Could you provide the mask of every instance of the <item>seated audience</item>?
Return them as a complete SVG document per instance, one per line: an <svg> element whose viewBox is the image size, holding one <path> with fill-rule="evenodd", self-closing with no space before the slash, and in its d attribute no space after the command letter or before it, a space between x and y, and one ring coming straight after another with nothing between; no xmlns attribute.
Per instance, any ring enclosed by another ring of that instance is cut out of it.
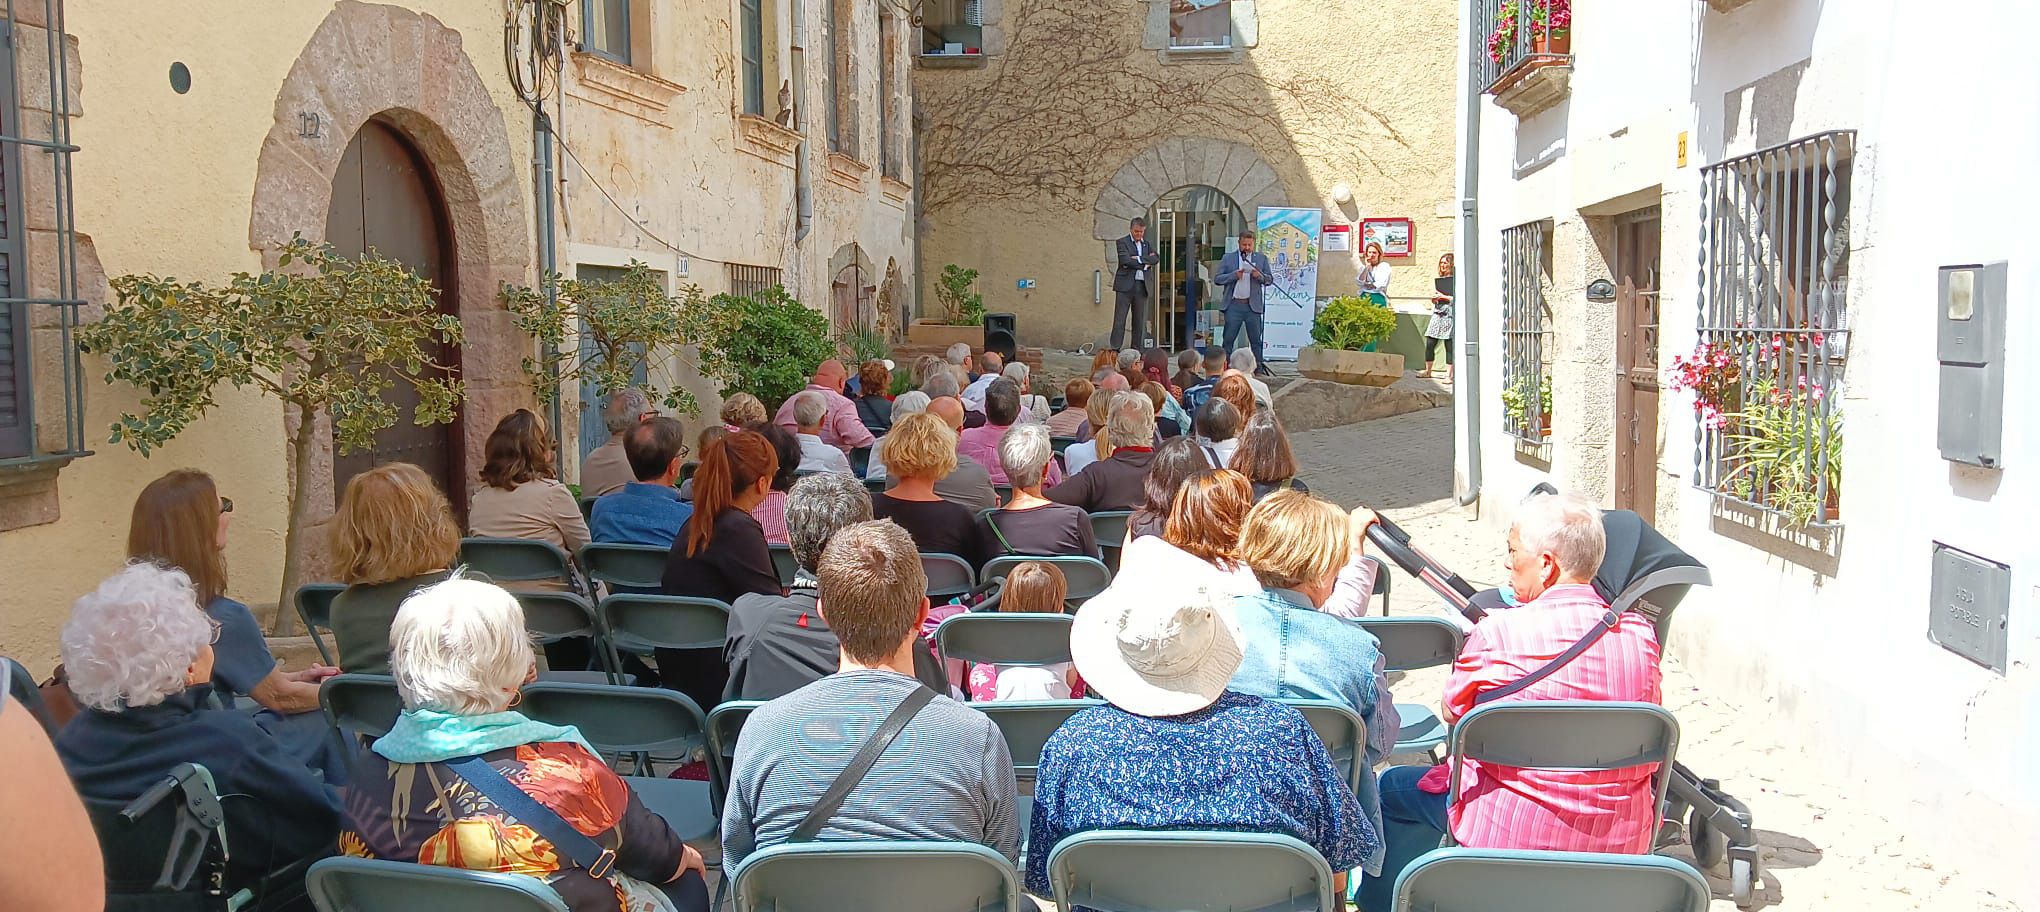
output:
<svg viewBox="0 0 2040 912"><path fill-rule="evenodd" d="M1001 440L1023 415L1020 388L1012 381L1001 378L988 384L985 395L986 424L962 431L959 436L958 454L973 461L985 468L995 485L1011 483L1000 463L998 453ZM1051 487L1062 479L1060 468L1051 463L1046 468L1045 483Z"/></svg>
<svg viewBox="0 0 2040 912"><path fill-rule="evenodd" d="M974 460L958 459L953 469L934 484L934 490L941 498L962 507L973 516L997 505L997 496L988 471ZM956 435L966 428L961 402L951 396L932 400L927 409L928 413L936 416ZM896 473L887 476L888 488L898 485L898 478Z"/></svg>
<svg viewBox="0 0 2040 912"><path fill-rule="evenodd" d="M932 400L958 397L962 389L953 373L945 368L930 376L919 389Z"/></svg>
<svg viewBox="0 0 2040 912"><path fill-rule="evenodd" d="M1358 591L1358 613L1364 613L1373 582L1373 565L1359 558L1367 529L1375 520L1370 510L1358 509L1350 517L1336 505L1296 492L1281 492L1251 509L1241 530L1240 557L1264 588L1259 592L1234 598L1233 611L1243 636L1244 658L1230 685L1234 690L1273 698L1333 700L1348 706L1365 722L1367 745L1359 798L1373 826L1381 828L1379 794L1373 769L1393 751L1401 725L1387 686L1385 660L1374 634L1325 610L1333 597ZM1369 875L1381 875L1382 852L1369 853L1364 867ZM1360 586L1341 590L1340 582L1351 573Z"/></svg>
<svg viewBox="0 0 2040 912"><path fill-rule="evenodd" d="M1275 491L1290 490L1307 493L1310 487L1297 477L1298 467L1289 442L1278 417L1272 409L1258 412L1238 436L1238 445L1227 466L1249 478L1257 502Z"/></svg>
<svg viewBox="0 0 2040 912"><path fill-rule="evenodd" d="M826 417L827 403L818 392L809 391L795 395L793 403L793 410L799 455L796 465L796 472L835 472L853 475L849 460L844 451L823 442L820 436L821 426Z"/></svg>
<svg viewBox="0 0 2040 912"><path fill-rule="evenodd" d="M1168 371L1170 357L1166 349L1155 347L1143 350L1141 356L1141 371L1146 380L1161 385L1168 396L1173 400L1177 399L1181 396L1182 388L1172 384Z"/></svg>
<svg viewBox="0 0 2040 912"><path fill-rule="evenodd" d="M1192 349L1186 349L1177 353L1175 360L1177 371L1170 379L1169 384L1176 388L1179 400L1191 387L1205 379L1198 371L1202 358L1198 352Z"/></svg>
<svg viewBox="0 0 2040 912"><path fill-rule="evenodd" d="M1113 586L1126 585L1137 590L1165 578L1189 579L1215 591L1236 595L1258 592L1261 587L1251 570L1238 559L1239 530L1251 505L1251 491L1243 476L1231 471L1204 469L1193 474L1177 491L1160 536L1136 537L1124 548Z"/></svg>
<svg viewBox="0 0 2040 912"><path fill-rule="evenodd" d="M684 428L677 419L656 416L641 423L626 433L625 449L635 480L620 490L595 500L589 523L593 539L598 542L636 544L670 548L677 533L694 511L674 486L682 469Z"/></svg>
<svg viewBox="0 0 2040 912"><path fill-rule="evenodd" d="M456 578L421 591L405 601L390 632L392 671L404 708L391 731L362 752L359 774L347 789L341 849L346 855L541 878L573 912L637 912L646 908L704 912L709 906L703 858L641 800L574 728L540 723L516 711L520 688L537 677L521 604L507 591L482 581ZM598 876L544 834L569 826L608 852L613 865ZM503 788L521 790L550 820L541 822L505 808L488 793Z"/></svg>
<svg viewBox="0 0 2040 912"><path fill-rule="evenodd" d="M888 430L909 415L926 410L930 402L928 395L918 390L911 390L895 398L892 403L888 423ZM882 459L883 437L873 444L865 476L865 480L883 480L887 478L888 471Z"/></svg>
<svg viewBox="0 0 2040 912"><path fill-rule="evenodd" d="M823 397L826 407L819 435L823 442L844 452L871 445L875 435L858 419L858 407L842 393L849 375L841 361L829 359L821 363L804 392L816 392ZM797 429L793 411L796 395L783 403L772 423L790 431Z"/></svg>
<svg viewBox="0 0 2040 912"><path fill-rule="evenodd" d="M590 533L574 493L557 479L553 464L554 445L540 417L528 410L519 409L501 420L487 439L484 451L485 463L479 475L483 485L474 492L469 507L469 530L474 536L543 540L574 554L590 541Z"/></svg>
<svg viewBox="0 0 2040 912"><path fill-rule="evenodd" d="M1231 353L1229 374L1234 374L1246 380L1252 390L1255 401L1262 407L1272 407L1272 395L1268 386L1260 377L1274 375L1264 365L1260 365L1250 348L1243 347Z"/></svg>
<svg viewBox="0 0 2040 912"><path fill-rule="evenodd" d="M1100 388L1087 399L1085 421L1080 426L1079 442L1072 444L1064 449L1065 477L1075 476L1091 463L1110 456L1111 448L1108 440L1102 435L1089 434L1091 428L1103 428L1107 422L1116 398L1121 392Z"/></svg>
<svg viewBox="0 0 2040 912"><path fill-rule="evenodd" d="M912 385L916 390L929 379L937 370L946 370L946 363L941 356L933 355L923 355L915 360L911 373Z"/></svg>
<svg viewBox="0 0 2040 912"><path fill-rule="evenodd" d="M319 683L341 670L315 663L300 672L281 672L260 625L248 607L226 595L228 576L224 550L233 507L232 501L219 495L212 477L196 470L176 470L147 485L140 494L132 511L127 543L128 558L182 571L196 591L201 610L219 627L212 666L212 690L229 709L237 697L248 696L262 707L254 721L276 738L289 756L336 779L344 778L344 759L331 740L318 697Z"/></svg>
<svg viewBox="0 0 2040 912"><path fill-rule="evenodd" d="M1046 423L1052 437L1074 438L1079 427L1086 418L1086 408L1097 388L1087 379L1080 377L1068 382L1065 386L1065 408L1048 417Z"/></svg>
<svg viewBox="0 0 2040 912"><path fill-rule="evenodd" d="M1184 387L1183 406L1194 415L1200 412L1227 367L1226 355L1222 348L1215 346L1210 346L1203 355L1203 376L1195 382Z"/></svg>
<svg viewBox="0 0 2040 912"><path fill-rule="evenodd" d="M887 437L882 456L889 470L890 489L873 497L873 517L892 520L910 533L921 552L954 554L968 559L979 552L974 512L942 497L935 484L958 466L956 435L942 419L931 412L906 417Z"/></svg>
<svg viewBox="0 0 2040 912"><path fill-rule="evenodd" d="M750 512L766 498L779 467L778 455L762 434L746 430L713 442L704 453L698 470L695 507L670 550L660 589L662 594L708 598L729 604L746 593L780 594L782 589L762 527ZM711 649L660 650L656 653L663 684L690 696L698 705L711 706L719 702L726 675L719 650Z"/></svg>
<svg viewBox="0 0 2040 912"><path fill-rule="evenodd" d="M1489 701L1586 700L1661 702L1660 651L1652 621L1639 612L1625 612L1592 646L1550 675L1517 692L1490 698L1485 695L1543 667L1604 624L1610 608L1591 585L1607 548L1599 508L1577 495L1536 495L1520 506L1508 536L1508 578L1521 605L1492 615L1474 627L1445 684L1440 717L1449 724ZM1383 817L1434 843L1449 829L1461 846L1642 854L1651 851L1659 815L1654 803L1654 764L1613 771L1537 770L1490 766L1467 759L1462 775L1462 802L1448 808L1446 767L1401 766L1383 771L1380 778ZM1397 872L1383 871L1391 884Z"/></svg>
<svg viewBox="0 0 2040 912"><path fill-rule="evenodd" d="M767 496L749 511L763 530L768 544L784 546L788 543L785 521L785 501L787 492L798 475L801 452L799 440L794 433L776 425L766 424L754 428L773 448L777 459L775 472Z"/></svg>
<svg viewBox="0 0 2040 912"><path fill-rule="evenodd" d="M908 699L925 700L815 836L819 841L908 840L968 842L987 846L1009 860L1017 859L1019 839L1014 771L1005 738L986 717L924 687L914 678L922 623L928 613L927 582L913 539L894 523L881 521L855 524L834 534L818 562L819 609L840 641L839 671L761 706L749 718L735 752L727 800L721 818L724 871L737 871L754 852L786 842L873 733Z"/></svg>
<svg viewBox="0 0 2040 912"><path fill-rule="evenodd" d="M971 352L971 345L966 342L955 342L945 351L945 360L948 366L968 371ZM975 380L975 375L971 374L968 379Z"/></svg>
<svg viewBox="0 0 2040 912"><path fill-rule="evenodd" d="M1242 423L1241 413L1229 400L1214 396L1198 411L1196 425L1197 441L1212 468L1229 468L1240 443L1239 434Z"/></svg>
<svg viewBox="0 0 2040 912"><path fill-rule="evenodd" d="M1180 436L1188 431L1190 422L1188 414L1183 412L1179 404L1166 391L1162 384L1149 380L1139 388L1139 392L1149 399L1157 415L1157 431L1160 437L1164 439Z"/></svg>
<svg viewBox="0 0 2040 912"><path fill-rule="evenodd" d="M348 587L333 598L331 622L340 668L347 673L388 675L389 630L401 603L414 591L446 580L459 556L460 535L448 500L422 469L408 463L390 463L350 478L330 527L336 577Z"/></svg>
<svg viewBox="0 0 2040 912"><path fill-rule="evenodd" d="M1162 536L1168 515L1178 493L1189 479L1201 472L1211 468L1203 451L1190 438L1177 438L1166 442L1157 450L1150 470L1143 480L1143 498L1129 519L1127 540L1122 545L1142 536Z"/></svg>
<svg viewBox="0 0 2040 912"><path fill-rule="evenodd" d="M972 702L1069 699L1079 688L1079 678L1072 663L1058 663L1049 665L1018 665L976 664L971 666L969 676L969 695ZM1009 613L1062 614L1067 596L1067 581L1062 571L1051 563L1030 561L1015 566L1005 578L999 598L999 611Z"/></svg>
<svg viewBox="0 0 2040 912"><path fill-rule="evenodd" d="M748 392L736 392L726 398L719 414L725 430L734 433L767 422L769 415L762 402Z"/></svg>
<svg viewBox="0 0 2040 912"><path fill-rule="evenodd" d="M0 856L9 860L0 869L0 908L60 912L102 912L106 903L104 861L90 820L33 705L17 702L11 687L0 686L0 768L8 772L0 778L0 805L21 820L35 821L35 826L0 826ZM0 657L0 677L15 675L12 661Z"/></svg>
<svg viewBox="0 0 2040 912"><path fill-rule="evenodd" d="M647 395L641 389L627 388L609 396L602 412L603 421L610 435L609 439L582 459L580 467L580 490L583 497L598 497L620 489L634 479L624 451L624 434L641 422L658 415Z"/></svg>
<svg viewBox="0 0 2040 912"><path fill-rule="evenodd" d="M1136 390L1148 380L1141 364L1142 353L1139 349L1130 347L1120 350L1117 358L1116 371L1128 382L1128 389Z"/></svg>
<svg viewBox="0 0 2040 912"><path fill-rule="evenodd" d="M704 453L711 442L735 432L728 427L720 425L711 425L703 428L697 436L697 442L694 453ZM679 486L679 495L682 500L693 503L693 479L687 470L687 466L683 464L683 474L689 475Z"/></svg>
<svg viewBox="0 0 2040 912"><path fill-rule="evenodd" d="M1046 397L1031 392L1031 369L1023 362L1015 361L1006 365L1002 373L1005 379L1015 384L1020 393L1021 419L1032 423L1042 423L1048 419L1051 411L1049 402Z"/></svg>
<svg viewBox="0 0 2040 912"><path fill-rule="evenodd" d="M1028 891L1050 896L1046 862L1058 843L1070 835L1101 829L1212 830L1290 835L1312 846L1336 872L1346 872L1380 849L1380 837L1318 737L1299 711L1272 700L1226 689L1242 658L1241 636L1223 595L1184 579L1163 579L1140 591L1116 585L1078 610L1071 639L1076 668L1088 689L1108 703L1073 715L1048 739L1039 761L1025 874Z"/></svg>
<svg viewBox="0 0 2040 912"><path fill-rule="evenodd" d="M967 411L983 412L984 407L984 393L990 383L1001 378L1004 364L1003 358L998 352L986 351L980 354L978 361L979 370L971 375L971 383L966 386L960 397Z"/></svg>
<svg viewBox="0 0 2040 912"><path fill-rule="evenodd" d="M200 609L197 591L186 572L139 562L120 570L76 601L59 639L72 697L83 710L58 733L54 745L79 795L87 801L121 805L140 797L180 763L200 763L210 771L224 813L228 843L234 849L228 862L226 892L257 886L265 876L301 860L331 852L339 829L339 799L331 786L289 753L247 713L213 707L214 649L223 627Z"/></svg>
<svg viewBox="0 0 2040 912"><path fill-rule="evenodd" d="M1095 378L1101 372L1117 373L1118 350L1109 348L1100 348L1095 353L1088 372Z"/></svg>
<svg viewBox="0 0 2040 912"><path fill-rule="evenodd" d="M1242 425L1258 411L1261 406L1248 381L1249 377L1228 371L1212 389L1212 398L1223 399L1235 407L1241 417Z"/></svg>
<svg viewBox="0 0 2040 912"><path fill-rule="evenodd" d="M1086 467L1047 492L1047 497L1056 502L1078 506L1088 512L1130 510L1143 500L1143 481L1152 463L1155 444L1155 421L1151 402L1140 394L1114 398L1106 432L1110 455Z"/></svg>
<svg viewBox="0 0 2040 912"><path fill-rule="evenodd" d="M858 392L855 401L858 418L874 436L881 436L887 432L890 426L891 394L891 372L888 361L871 360L865 362L860 368L857 380Z"/></svg>
<svg viewBox="0 0 2040 912"><path fill-rule="evenodd" d="M871 500L865 488L854 479L833 473L801 478L788 495L788 520L792 552L799 566L792 587L785 595L753 593L740 596L731 606L724 657L730 673L722 700L770 700L838 671L839 650L836 636L818 610L817 568L820 555L837 531L871 519ZM924 648L915 652L916 674L929 687L946 692L949 683L931 651Z"/></svg>
<svg viewBox="0 0 2040 912"><path fill-rule="evenodd" d="M1011 555L1101 557L1089 516L1081 508L1055 503L1041 495L1044 470L1053 466L1052 449L1046 429L1036 424L1014 426L1004 437L998 446L998 457L1005 475L1012 485L1012 496L1005 506L979 517L978 539L981 551L967 556L981 565L995 557Z"/></svg>

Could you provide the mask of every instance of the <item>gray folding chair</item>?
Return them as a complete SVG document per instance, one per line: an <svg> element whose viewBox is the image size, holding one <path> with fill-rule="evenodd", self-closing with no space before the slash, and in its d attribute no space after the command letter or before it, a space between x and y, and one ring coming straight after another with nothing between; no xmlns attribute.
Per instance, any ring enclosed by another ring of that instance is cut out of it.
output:
<svg viewBox="0 0 2040 912"><path fill-rule="evenodd" d="M735 750L742 729L752 712L766 701L726 701L718 705L708 713L706 734L709 772L714 806L721 807L727 790Z"/></svg>
<svg viewBox="0 0 2040 912"><path fill-rule="evenodd" d="M1711 896L1706 879L1684 862L1661 856L1490 849L1451 848L1432 851L1406 866L1396 883L1395 911L1446 910L1453 912L1580 912L1584 910L1619 910L1623 912L1706 912Z"/></svg>
<svg viewBox="0 0 2040 912"><path fill-rule="evenodd" d="M656 649L690 649L721 648L726 644L729 608L726 603L706 598L623 593L606 596L597 606L598 622L606 632L614 667L621 667L619 653L649 654Z"/></svg>
<svg viewBox="0 0 2040 912"><path fill-rule="evenodd" d="M614 590L619 587L640 590L655 590L660 587L670 549L647 545L608 543L590 543L579 551L581 565L592 579L604 583Z"/></svg>
<svg viewBox="0 0 2040 912"><path fill-rule="evenodd" d="M578 499L579 508L585 522L592 521L592 511L596 500L598 500L600 496L580 496Z"/></svg>
<svg viewBox="0 0 2040 912"><path fill-rule="evenodd" d="M1383 616L1387 616L1390 612L1390 598L1392 579L1386 563L1380 559L1369 555L1363 555L1361 559L1372 565L1374 569L1374 577L1371 595L1379 595L1382 599Z"/></svg>
<svg viewBox="0 0 2040 912"><path fill-rule="evenodd" d="M956 615L946 619L938 626L935 637L938 653L949 659L959 659L973 664L1028 665L1049 665L1071 662L1070 633L1075 618L1067 614L1046 614L979 612Z"/></svg>
<svg viewBox="0 0 2040 912"><path fill-rule="evenodd" d="M307 891L319 912L404 912L425 908L436 912L569 912L569 907L549 885L534 877L518 874L487 873L443 866L336 856L312 864L306 879Z"/></svg>
<svg viewBox="0 0 2040 912"><path fill-rule="evenodd" d="M1377 637L1388 672L1403 672L1449 664L1456 660L1464 644L1464 633L1444 618L1414 615L1397 617L1362 617L1353 621ZM1419 703L1397 703L1395 708L1401 720L1401 726L1394 752L1398 754L1413 753L1432 755L1448 736L1449 728L1438 716L1435 707ZM1377 580L1385 578L1385 574L1377 573Z"/></svg>
<svg viewBox="0 0 2040 912"><path fill-rule="evenodd" d="M394 678L386 675L341 674L326 679L320 686L320 703L331 725L344 734L379 737L389 732L403 708Z"/></svg>
<svg viewBox="0 0 2040 912"><path fill-rule="evenodd" d="M1115 575L1119 568L1120 554L1128 532L1131 511L1103 511L1089 514L1095 540L1103 556L1103 562Z"/></svg>
<svg viewBox="0 0 2040 912"><path fill-rule="evenodd" d="M735 912L835 912L839 910L880 910L894 912L1032 912L1033 904L1021 899L1018 872L1001 855L979 844L918 842L813 842L777 845L748 856L736 871L733 892Z"/></svg>
<svg viewBox="0 0 2040 912"><path fill-rule="evenodd" d="M1297 699L1283 699L1282 702L1299 710L1314 730L1336 766L1346 775L1350 789L1360 792L1362 773L1368 768L1365 758L1367 735L1364 722L1347 704L1337 701Z"/></svg>
<svg viewBox="0 0 2040 912"><path fill-rule="evenodd" d="M337 660L320 631L331 629L331 612L334 598L346 588L343 584L331 583L308 583L300 586L293 595L293 602L324 664L337 666Z"/></svg>
<svg viewBox="0 0 2040 912"><path fill-rule="evenodd" d="M1032 796L1042 753L1046 743L1063 722L1076 713L1103 703L1098 700L1024 701L976 703L971 706L983 713L997 725L1007 743L1014 767L1019 800L1016 815L1020 823L1023 857L1029 845L1032 811Z"/></svg>
<svg viewBox="0 0 2040 912"><path fill-rule="evenodd" d="M865 478L864 483L868 493L874 494L884 493L887 489L887 478Z"/></svg>
<svg viewBox="0 0 2040 912"><path fill-rule="evenodd" d="M798 563L789 545L775 545L769 545L770 556L782 587L791 587L798 570Z"/></svg>
<svg viewBox="0 0 2040 912"><path fill-rule="evenodd" d="M1475 708L1454 724L1447 748L1451 757L1449 803L1457 805L1462 787L1464 761L1470 759L1497 766L1551 770L1616 770L1654 764L1652 809L1662 808L1673 768L1680 731L1676 718L1659 705L1640 702L1586 701L1495 702ZM1448 833L1445 845L1454 845Z"/></svg>
<svg viewBox="0 0 2040 912"><path fill-rule="evenodd" d="M927 597L938 603L959 595L967 595L975 589L977 584L976 574L968 560L955 554L925 552L920 554L921 562L927 578Z"/></svg>
<svg viewBox="0 0 2040 912"><path fill-rule="evenodd" d="M547 541L531 539L479 537L461 539L459 554L461 564L497 583L543 581L556 581L563 587L573 587L574 579L570 557L564 549Z"/></svg>
<svg viewBox="0 0 2040 912"><path fill-rule="evenodd" d="M1104 591L1111 584L1112 572L1101 560L1085 556L1059 556L1051 557L1008 555L995 558L987 563L977 576L981 581L1002 580L1016 566L1027 561L1037 561L1055 565L1064 574L1067 584L1067 603L1073 608Z"/></svg>
<svg viewBox="0 0 2040 912"><path fill-rule="evenodd" d="M653 776L651 755L688 758L706 742L707 721L699 707L684 694L660 688L539 681L525 686L519 710L530 718L557 725L574 725L593 747L605 754L632 755L637 775L624 778L645 806L662 816L687 842L712 842L716 840L717 809L710 799L710 782Z"/></svg>
<svg viewBox="0 0 2040 912"><path fill-rule="evenodd" d="M519 591L513 593L524 610L526 628L536 642L543 645L570 638L588 638L591 643L591 653L601 667L595 669L550 669L540 674L540 680L588 683L627 683L621 676L601 629L595 607L584 597L573 592Z"/></svg>
<svg viewBox="0 0 2040 912"><path fill-rule="evenodd" d="M1047 865L1056 900L1064 909L1082 907L1108 912L1179 912L1183 910L1252 910L1256 912L1335 912L1334 875L1325 859L1304 842L1288 835L1232 832L1099 830L1071 835L1052 848Z"/></svg>

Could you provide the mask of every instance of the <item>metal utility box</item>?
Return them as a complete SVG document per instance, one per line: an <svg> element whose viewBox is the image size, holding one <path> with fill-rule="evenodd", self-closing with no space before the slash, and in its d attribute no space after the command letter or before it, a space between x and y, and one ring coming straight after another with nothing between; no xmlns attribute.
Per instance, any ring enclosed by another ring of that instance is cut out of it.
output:
<svg viewBox="0 0 2040 912"><path fill-rule="evenodd" d="M1990 468L2000 468L2005 376L2005 334L2008 264L2000 263L1942 267L1938 276L1937 345L1939 364L1938 445L1943 459Z"/></svg>
<svg viewBox="0 0 2040 912"><path fill-rule="evenodd" d="M2008 566L1936 542L1934 546L1931 586L1932 600L1928 634L1932 641L2002 675L2007 663L2008 612L2011 595L2011 574Z"/></svg>

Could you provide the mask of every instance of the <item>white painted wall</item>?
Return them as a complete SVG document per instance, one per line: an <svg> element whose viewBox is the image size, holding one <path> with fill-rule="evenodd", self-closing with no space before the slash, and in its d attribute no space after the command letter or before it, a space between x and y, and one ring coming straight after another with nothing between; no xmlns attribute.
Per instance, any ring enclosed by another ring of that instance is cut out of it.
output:
<svg viewBox="0 0 2040 912"><path fill-rule="evenodd" d="M1905 822L1918 840L2015 896L2040 896L2030 852L2040 841L2040 682L2040 538L2029 530L2040 495L2040 447L2033 421L2040 324L2031 305L2040 282L2034 142L2040 138L2040 97L2028 89L2022 41L2031 0L1951 0L1925 7L1886 0L1759 0L1728 15L1691 0L1576 0L1572 92L1567 102L1524 123L1486 102L1481 151L1483 418L1484 515L1502 523L1516 499L1545 474L1520 462L1500 426L1499 230L1537 218L1577 219L1580 208L1660 184L1665 217L1663 363L1693 347L1698 246L1695 192L1703 165L1832 128L1858 130L1851 217L1851 344L1847 391L1843 531L1836 574L1823 578L1762 548L1717 533L1709 495L1691 488L1693 423L1689 398L1666 390L1660 485L1678 488L1672 537L1711 565L1717 583L1681 606L1669 647L1721 697L1749 708L1751 726L1774 725L1783 743L1805 747L1831 771L1821 782L1797 783ZM1980 472L1941 461L1936 446L1936 267L2003 259L2011 263L2005 471ZM2000 677L1928 642L1930 552L1937 540L2013 566L2009 670ZM1600 442L1562 439L1550 473L1561 486L1607 489L1567 455ZM1594 275L1559 263L1558 295L1575 295ZM1588 426L1561 391L1555 409L1560 429ZM1756 93L1744 88L1803 62L1796 88L1781 76ZM1674 159L1678 132L1691 134L1689 167ZM1560 378L1590 392L1605 378ZM1590 326L1559 324L1560 337L1588 333Z"/></svg>

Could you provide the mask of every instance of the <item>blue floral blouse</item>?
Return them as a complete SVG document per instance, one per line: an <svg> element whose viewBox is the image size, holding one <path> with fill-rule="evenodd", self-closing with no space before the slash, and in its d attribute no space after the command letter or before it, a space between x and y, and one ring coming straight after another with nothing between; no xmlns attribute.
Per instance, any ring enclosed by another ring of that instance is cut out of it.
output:
<svg viewBox="0 0 2040 912"><path fill-rule="evenodd" d="M1278 702L1227 690L1213 706L1184 716L1150 719L1107 705L1086 710L1066 720L1045 745L1038 770L1026 863L1026 888L1037 895L1052 896L1046 859L1065 836L1100 829L1199 830L1288 834L1314 847L1336 871L1353 869L1380 846L1380 837L1308 723L1298 711Z"/></svg>

